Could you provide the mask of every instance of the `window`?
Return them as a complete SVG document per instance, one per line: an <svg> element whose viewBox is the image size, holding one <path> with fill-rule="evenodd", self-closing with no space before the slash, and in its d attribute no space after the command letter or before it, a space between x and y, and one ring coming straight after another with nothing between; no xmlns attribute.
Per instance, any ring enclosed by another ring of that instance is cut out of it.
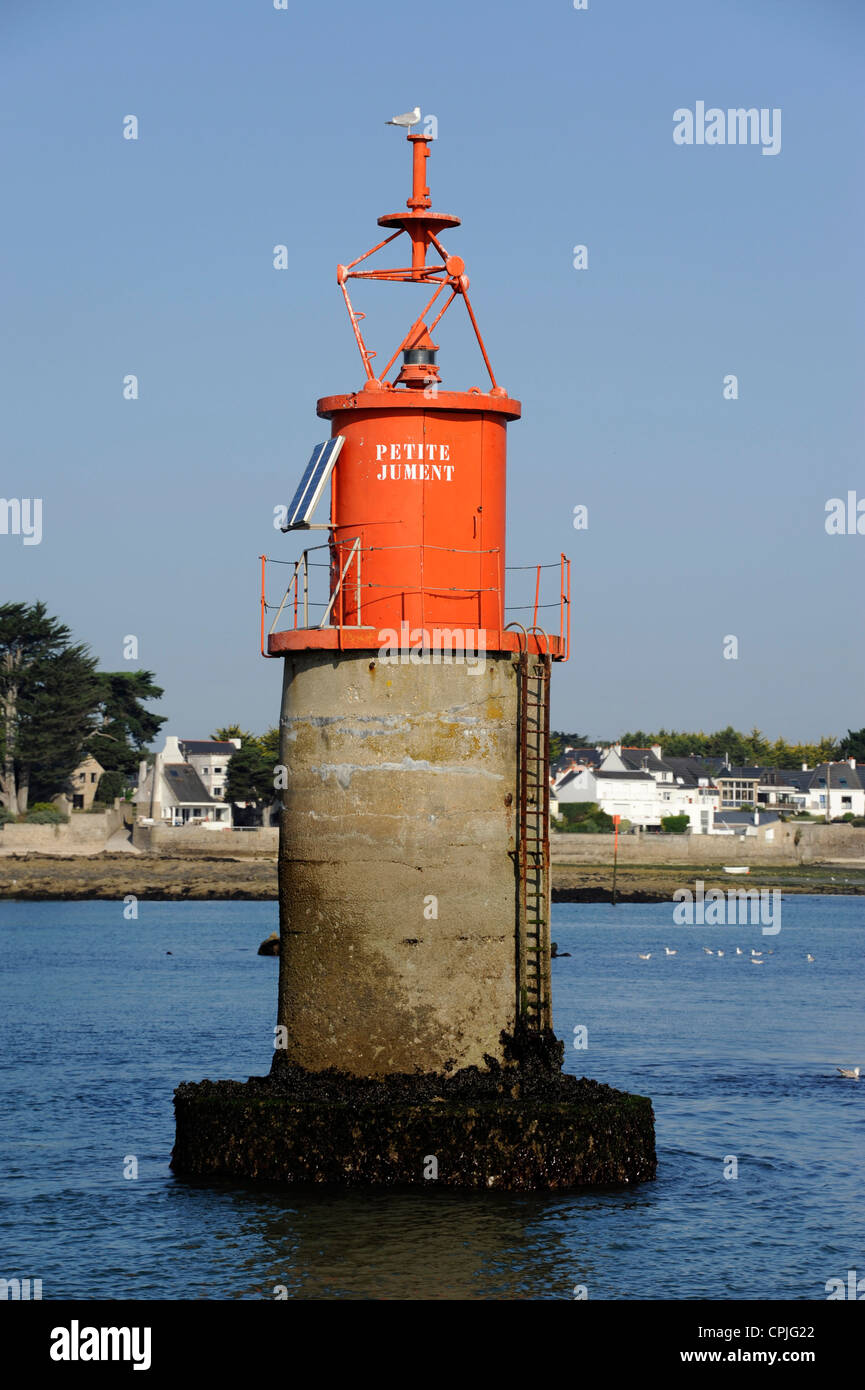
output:
<svg viewBox="0 0 865 1390"><path fill-rule="evenodd" d="M91 783L95 783L97 779L97 775L95 773L91 773L90 775L90 779Z"/></svg>
<svg viewBox="0 0 865 1390"><path fill-rule="evenodd" d="M221 774L223 771L223 767L213 767L213 774Z"/></svg>

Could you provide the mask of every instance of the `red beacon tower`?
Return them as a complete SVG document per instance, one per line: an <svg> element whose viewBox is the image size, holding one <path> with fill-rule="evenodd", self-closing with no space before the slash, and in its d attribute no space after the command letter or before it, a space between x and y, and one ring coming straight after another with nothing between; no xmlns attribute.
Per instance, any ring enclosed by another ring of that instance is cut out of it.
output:
<svg viewBox="0 0 865 1390"><path fill-rule="evenodd" d="M280 847L281 952L279 1022L285 1028L287 1061L315 1071L330 1066L364 1075L483 1064L484 1055L502 1056L501 1032L549 1028L549 681L552 661L568 659L569 565L563 554L550 566L522 566L523 601L513 618L505 607L506 430L522 409L496 380L473 310L464 262L441 243L460 218L433 211L426 176L431 136L411 133L412 191L406 209L377 219L390 234L336 273L365 373L359 390L318 399L317 414L331 422L332 440L316 448L283 530L326 529L328 539L303 551L267 633L266 559L262 556L261 653L285 660L280 736L286 780ZM427 301L378 375L348 288L357 281L401 282L422 287ZM455 300L463 301L489 377L489 389L444 390L434 337ZM371 257L407 237L408 264L372 269ZM330 522L311 521L329 478ZM555 571L552 601L541 603L544 568Z"/></svg>

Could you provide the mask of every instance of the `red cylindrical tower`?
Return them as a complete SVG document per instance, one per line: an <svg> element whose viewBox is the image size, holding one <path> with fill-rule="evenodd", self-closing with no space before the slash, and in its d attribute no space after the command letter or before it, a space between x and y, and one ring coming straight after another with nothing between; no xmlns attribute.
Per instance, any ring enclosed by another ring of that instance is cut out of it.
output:
<svg viewBox="0 0 865 1390"><path fill-rule="evenodd" d="M498 634L504 627L504 582L506 507L506 422L519 416L519 402L472 393L441 392L426 400L423 392L394 390L372 405L369 393L321 399L317 412L333 420L333 432L345 438L332 495L333 538L345 556L356 538L361 538L360 611L355 587L348 583L340 613L342 624L399 630L404 621L413 628L448 627Z"/></svg>

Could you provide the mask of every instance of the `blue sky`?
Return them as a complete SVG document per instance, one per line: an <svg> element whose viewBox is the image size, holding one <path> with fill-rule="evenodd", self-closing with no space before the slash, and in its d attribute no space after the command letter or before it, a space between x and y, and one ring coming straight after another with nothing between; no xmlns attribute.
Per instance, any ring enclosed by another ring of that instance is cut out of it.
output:
<svg viewBox="0 0 865 1390"><path fill-rule="evenodd" d="M313 444L327 432L314 414L317 396L357 388L363 377L333 272L376 240L376 217L401 207L408 192L407 145L384 119L417 103L439 122L428 173L435 206L464 219L446 245L466 260L475 306L498 378L524 406L509 436L509 563L573 558L573 660L554 674L554 725L603 737L636 727L714 728L729 724L803 740L865 724L862 580L865 537L825 534L826 500L865 489L862 444L863 7L857 0L591 1L583 13L568 3L296 4L277 12L271 0L45 5L6 0L2 21L3 344L3 496L43 498L42 544L0 535L1 600L44 600L110 669L123 669L123 636L138 636L140 659L165 688L166 731L193 738L231 721L259 731L277 721L281 664L257 656L259 553L293 556L298 546L272 529L273 506L288 501ZM672 112L695 105L781 109L782 149L774 158L751 146L676 146ZM445 386L484 385L483 369L462 326L450 315L437 338ZM357 298L382 348L418 307L404 287L398 318L374 287ZM274 244L288 245L293 269L273 270ZM125 374L139 376L139 400L122 399ZM574 505L589 506L589 529L573 531ZM126 114L139 117L139 140L121 138ZM574 244L588 246L588 270L572 268ZM739 400L723 400L723 378L738 376ZM738 636L739 660L723 659L723 638Z"/></svg>

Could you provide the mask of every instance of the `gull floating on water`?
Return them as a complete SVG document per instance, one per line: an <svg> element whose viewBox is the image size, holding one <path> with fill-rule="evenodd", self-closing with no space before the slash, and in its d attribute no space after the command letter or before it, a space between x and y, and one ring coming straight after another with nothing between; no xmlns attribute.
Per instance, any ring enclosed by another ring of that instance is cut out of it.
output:
<svg viewBox="0 0 865 1390"><path fill-rule="evenodd" d="M736 947L736 952L735 950L736 955L742 955L743 953L741 949L742 948Z"/></svg>
<svg viewBox="0 0 865 1390"><path fill-rule="evenodd" d="M676 950L671 948L665 947L665 954L668 956L673 956L678 953Z"/></svg>
<svg viewBox="0 0 865 1390"><path fill-rule="evenodd" d="M396 116L385 123L405 128L410 128L415 124L419 123L421 116L421 108L417 105L412 111L406 112Z"/></svg>
<svg viewBox="0 0 865 1390"><path fill-rule="evenodd" d="M707 948L703 947L705 948L702 948L706 954L710 955L714 955L714 953L711 949Z"/></svg>
<svg viewBox="0 0 865 1390"><path fill-rule="evenodd" d="M810 953L806 955L806 960L813 963L815 961L815 957L811 954Z"/></svg>
<svg viewBox="0 0 865 1390"><path fill-rule="evenodd" d="M843 1077L854 1079L858 1079L860 1075L860 1068L858 1065L854 1068L850 1069L846 1069L838 1067L837 1069Z"/></svg>
<svg viewBox="0 0 865 1390"><path fill-rule="evenodd" d="M716 954L720 957L723 957L725 953L724 952L724 951L719 949Z"/></svg>
<svg viewBox="0 0 865 1390"><path fill-rule="evenodd" d="M757 959L752 957L750 963L757 965L761 965L766 962L761 959Z"/></svg>
<svg viewBox="0 0 865 1390"><path fill-rule="evenodd" d="M755 949L751 947L751 957L757 957L762 956L763 952Z"/></svg>
<svg viewBox="0 0 865 1390"><path fill-rule="evenodd" d="M640 960L649 960L651 957L651 953L642 954L644 953L638 953Z"/></svg>

